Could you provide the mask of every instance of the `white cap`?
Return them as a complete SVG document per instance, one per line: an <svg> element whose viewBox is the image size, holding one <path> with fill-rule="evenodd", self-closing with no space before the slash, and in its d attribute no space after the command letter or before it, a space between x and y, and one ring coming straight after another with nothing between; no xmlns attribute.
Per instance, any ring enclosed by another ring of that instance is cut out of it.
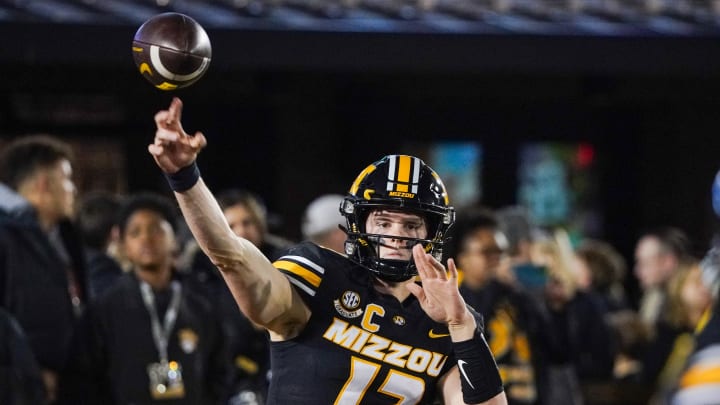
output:
<svg viewBox="0 0 720 405"><path fill-rule="evenodd" d="M302 229L303 237L307 239L334 229L338 229L338 225L345 225L345 218L340 214L339 207L344 198L342 195L334 194L327 194L319 197L312 201L307 207L303 216Z"/></svg>

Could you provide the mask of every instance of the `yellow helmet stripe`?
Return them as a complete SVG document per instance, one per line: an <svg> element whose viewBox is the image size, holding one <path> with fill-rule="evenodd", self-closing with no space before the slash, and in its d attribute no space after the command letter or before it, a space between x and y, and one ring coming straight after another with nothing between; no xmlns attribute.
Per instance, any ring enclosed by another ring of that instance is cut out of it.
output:
<svg viewBox="0 0 720 405"><path fill-rule="evenodd" d="M405 155L401 155L399 158L399 167L397 181L404 183L409 183L410 181L411 163L412 161L410 156ZM400 191L408 191L407 190L397 190Z"/></svg>
<svg viewBox="0 0 720 405"><path fill-rule="evenodd" d="M352 185L350 190L350 194L355 195L357 195L358 187L359 189L360 184L365 177L371 173L376 169L376 166L375 166L371 164L362 171L355 180Z"/></svg>
<svg viewBox="0 0 720 405"><path fill-rule="evenodd" d="M282 260L278 260L273 263L274 267L291 273L296 275L300 277L312 286L317 287L320 285L321 279L319 276L312 271L296 263L290 261Z"/></svg>
<svg viewBox="0 0 720 405"><path fill-rule="evenodd" d="M406 155L394 155L389 157L388 161L389 165L388 170L388 176L387 191L391 191L408 192L411 179L411 173L413 173L413 166L418 166L418 163L413 164L416 159ZM415 178L412 182L416 182Z"/></svg>

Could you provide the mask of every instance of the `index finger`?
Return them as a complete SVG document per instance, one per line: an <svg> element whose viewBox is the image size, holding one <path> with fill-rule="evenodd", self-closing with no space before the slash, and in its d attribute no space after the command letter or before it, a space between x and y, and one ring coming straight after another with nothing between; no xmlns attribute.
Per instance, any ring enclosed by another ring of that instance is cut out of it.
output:
<svg viewBox="0 0 720 405"><path fill-rule="evenodd" d="M168 109L168 114L166 118L166 122L168 126L172 126L177 125L181 122L182 109L183 105L182 101L178 97L174 97Z"/></svg>

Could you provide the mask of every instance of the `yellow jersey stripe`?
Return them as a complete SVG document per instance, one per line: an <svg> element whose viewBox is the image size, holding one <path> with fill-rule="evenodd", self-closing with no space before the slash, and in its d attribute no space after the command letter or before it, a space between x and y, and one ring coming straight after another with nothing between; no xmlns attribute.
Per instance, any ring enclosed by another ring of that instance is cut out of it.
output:
<svg viewBox="0 0 720 405"><path fill-rule="evenodd" d="M274 266L279 269L284 270L298 276L314 287L318 287L320 285L321 279L317 274L310 270L296 263L284 260L279 260L273 263Z"/></svg>
<svg viewBox="0 0 720 405"><path fill-rule="evenodd" d="M707 384L716 384L720 382L720 366L706 366L698 365L689 369L682 377L679 384L681 388L686 388L698 385Z"/></svg>

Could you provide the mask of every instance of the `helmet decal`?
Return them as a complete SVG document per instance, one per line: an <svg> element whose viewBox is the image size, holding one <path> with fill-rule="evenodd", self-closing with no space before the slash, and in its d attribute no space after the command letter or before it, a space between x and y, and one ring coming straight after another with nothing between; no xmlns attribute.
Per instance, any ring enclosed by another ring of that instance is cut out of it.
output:
<svg viewBox="0 0 720 405"><path fill-rule="evenodd" d="M368 174L372 173L375 169L375 165L370 165L364 169L356 179L352 185L350 190L350 194L356 194L361 182Z"/></svg>
<svg viewBox="0 0 720 405"><path fill-rule="evenodd" d="M394 192L411 194L409 195L395 195L398 196L412 198L418 191L418 185L421 160L417 158L405 155L388 156L388 165L389 163L387 188L388 194L392 196Z"/></svg>

